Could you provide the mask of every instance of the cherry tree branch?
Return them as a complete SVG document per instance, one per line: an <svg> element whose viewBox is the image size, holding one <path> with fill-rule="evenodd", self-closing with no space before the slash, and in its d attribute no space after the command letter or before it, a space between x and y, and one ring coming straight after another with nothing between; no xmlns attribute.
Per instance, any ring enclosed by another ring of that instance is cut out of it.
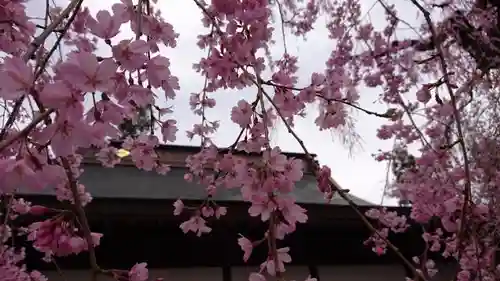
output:
<svg viewBox="0 0 500 281"><path fill-rule="evenodd" d="M83 0L72 0L68 5L54 21L43 30L43 32L30 43L29 48L22 58L26 63L31 59L38 49L46 40L55 29L62 23L65 18L69 17L70 13L75 9L73 8L79 8L83 2ZM12 113L10 115L0 133L0 141L4 139L8 130L14 123L18 115L23 102L28 94L28 92L17 100L13 107Z"/></svg>
<svg viewBox="0 0 500 281"><path fill-rule="evenodd" d="M347 196L347 192L339 187L330 177L330 187L339 194L340 197L345 200L348 204L355 212L368 229L373 233L380 237L395 254L412 270L414 275L419 277L423 281L427 280L421 272L417 270L411 261L407 259L395 245L390 241L378 232L378 231L368 219L364 215L359 209L355 202ZM270 96L266 93L264 89L260 89L262 93L275 109L278 115L285 125L288 131L300 145L306 156L307 161L309 162L316 177L319 177L318 172L320 169L319 165L314 159L302 140L288 123L285 118L280 111L278 106L274 102ZM254 81L254 84L259 87L258 81Z"/></svg>
<svg viewBox="0 0 500 281"><path fill-rule="evenodd" d="M9 146L19 139L24 137L28 135L35 127L52 113L56 112L55 111L54 109L50 109L39 115L28 125L19 132L10 138L2 142L0 142L0 152L1 152Z"/></svg>
<svg viewBox="0 0 500 281"><path fill-rule="evenodd" d="M344 99L328 98L327 98L322 95L317 94L316 97L320 98L328 102L338 102L347 105L363 112L369 115L373 115L382 118L391 118L393 114L385 113L379 113L374 111L368 110L357 105ZM261 81L261 84L291 90L295 91L299 91L304 90L304 88L300 88L276 84L271 81ZM321 93L321 91L314 91L317 93Z"/></svg>
<svg viewBox="0 0 500 281"><path fill-rule="evenodd" d="M98 265L94 247L90 228L86 214L83 208L82 202L78 190L78 185L77 181L74 176L72 170L71 165L67 159L61 156L61 162L66 171L67 176L68 180L68 185L71 192L74 203L75 208L87 245L89 253L90 259L90 263L92 270L92 281L96 280L98 275L101 271Z"/></svg>
<svg viewBox="0 0 500 281"><path fill-rule="evenodd" d="M331 189L338 192L338 193L358 215L362 221L373 233L377 234L400 259L413 271L414 275L420 277L422 281L426 281L427 280L403 254L399 250L395 245L379 233L358 208L356 204L346 195L346 191L339 188L332 178L330 181ZM307 149L303 142L293 130L281 113L272 99L265 91L262 86L264 81L256 72L257 78L250 78L254 85L258 87L259 94L265 96L276 110L280 118L284 123L288 131L295 139L299 144L306 155L315 175L318 176L319 166ZM210 14L206 8L197 0L193 0L198 7L210 18L214 26L216 26L216 20ZM247 73L249 77L253 77L253 75L249 73L247 69L243 67L237 62L235 62L243 71ZM220 29L216 28L217 33L221 33ZM373 115L377 115L374 112Z"/></svg>
<svg viewBox="0 0 500 281"><path fill-rule="evenodd" d="M460 112L457 106L456 94L454 93L450 82L449 73L447 69L447 65L442 47L441 40L437 40L438 36L429 12L416 0L410 0L422 13L431 33L432 39L435 45L440 64L444 77L444 83L450 97L451 104L453 108L456 130L457 128L458 141L457 139L462 155L463 153L463 160L465 176L465 184L463 193L464 199L461 212L460 225L458 232L458 239L457 243L459 248L459 253L461 253L462 246L460 241L464 239L465 232L466 216L466 212L469 206L469 202L472 196L471 178L470 165L460 116Z"/></svg>
<svg viewBox="0 0 500 281"><path fill-rule="evenodd" d="M273 211L270 216L269 221L269 226L268 233L269 231L268 244L269 250L272 256L271 257L273 260L275 265L279 264L277 248L276 241L276 211ZM264 91L262 86L259 80L257 80L257 97L260 103L261 108L262 112L262 121L264 124L264 130L266 142L265 143L265 149L270 153L271 150L268 124L269 122L267 113L264 102ZM277 278L281 278L281 272L279 272L277 267L275 273ZM271 191L268 196L273 200L274 195ZM257 70L255 70L257 77L259 77L259 74Z"/></svg>

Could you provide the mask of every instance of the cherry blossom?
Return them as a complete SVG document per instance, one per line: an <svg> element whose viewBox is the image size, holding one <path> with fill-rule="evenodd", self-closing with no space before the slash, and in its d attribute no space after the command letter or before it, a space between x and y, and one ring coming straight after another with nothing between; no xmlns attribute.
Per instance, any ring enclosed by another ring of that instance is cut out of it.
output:
<svg viewBox="0 0 500 281"><path fill-rule="evenodd" d="M134 265L130 270L128 274L131 281L145 281L148 279L149 273L148 275L147 263L146 263L142 262L144 263L139 263Z"/></svg>
<svg viewBox="0 0 500 281"><path fill-rule="evenodd" d="M289 254L288 255L289 248L287 247L283 248L277 249L277 256L268 258L268 260L261 265L261 268L266 268L267 272L272 276L274 276L279 272L285 272L285 268L284 263L288 263L291 262L291 258Z"/></svg>
<svg viewBox="0 0 500 281"><path fill-rule="evenodd" d="M250 257L253 250L253 245L251 241L244 237L242 237L238 239L238 243L244 252L244 253L243 259L246 263Z"/></svg>
<svg viewBox="0 0 500 281"><path fill-rule="evenodd" d="M204 219L200 216L192 216L190 220L183 222L180 226L180 227L184 233L191 232L189 231L196 233L197 236L201 236L202 234L211 232L212 229L206 225L206 220Z"/></svg>
<svg viewBox="0 0 500 281"><path fill-rule="evenodd" d="M135 41L127 40L122 40L121 42L113 47L113 55L116 60L120 63L121 67L127 70L132 71L142 67L147 60L147 56L145 54L150 50L146 42L142 40L133 40Z"/></svg>
<svg viewBox="0 0 500 281"><path fill-rule="evenodd" d="M119 17L113 16L106 10L101 10L96 14L96 18L95 20L90 16L86 24L93 34L103 39L110 39L116 36L120 31L121 23Z"/></svg>
<svg viewBox="0 0 500 281"><path fill-rule="evenodd" d="M30 65L25 63L24 61L17 57L6 57L0 70L0 93L1 97L7 100L13 100L18 98L25 94L29 94L32 87L33 87L34 77L33 71Z"/></svg>
<svg viewBox="0 0 500 281"><path fill-rule="evenodd" d="M111 77L115 74L117 67L116 63L112 60L106 59L99 63L96 56L93 54L87 52L73 53L68 56L68 61L64 62L63 64L59 65L57 69L64 80L68 81L78 89L85 92L102 91L108 90L111 85L109 84Z"/></svg>

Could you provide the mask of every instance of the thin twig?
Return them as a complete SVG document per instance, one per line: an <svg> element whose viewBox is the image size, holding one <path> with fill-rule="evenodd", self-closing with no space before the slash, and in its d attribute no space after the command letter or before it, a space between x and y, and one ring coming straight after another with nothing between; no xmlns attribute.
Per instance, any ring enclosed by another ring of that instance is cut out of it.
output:
<svg viewBox="0 0 500 281"><path fill-rule="evenodd" d="M24 62L28 62L38 49L45 41L49 36L59 25L64 19L68 17L71 12L76 5L81 5L82 0L73 0L60 15L53 21L51 23L42 33L31 42L27 51L22 58ZM25 94L18 99L13 107L12 112L0 133L0 142L4 139L9 128L12 126L18 115L23 102L27 94Z"/></svg>
<svg viewBox="0 0 500 281"><path fill-rule="evenodd" d="M451 104L453 108L456 129L457 129L458 140L461 152L463 155L463 161L465 177L465 182L463 194L464 198L463 204L461 212L460 225L458 232L457 239L458 239L457 244L459 248L459 256L462 248L461 240L463 240L465 235L466 213L469 206L469 200L472 196L471 177L470 167L464 133L462 127L460 115L457 105L456 95L453 91L450 81L443 49L440 40L436 40L438 36L431 18L430 16L430 12L425 9L417 0L410 0L422 13L431 33L432 39L435 45L440 64L444 77L444 83L450 97Z"/></svg>
<svg viewBox="0 0 500 281"><path fill-rule="evenodd" d="M1 152L17 140L28 135L36 126L52 113L56 111L53 109L49 109L35 118L33 121L19 132L12 137L0 143L0 152Z"/></svg>
<svg viewBox="0 0 500 281"><path fill-rule="evenodd" d="M388 246L392 250L396 253L396 254L408 267L412 269L413 273L424 281L426 281L425 277L421 274L407 258L401 253L397 247L379 233L358 208L356 204L346 195L346 190L341 189L331 178L330 183L333 190L337 191L338 193L356 213L367 227L374 233L378 235ZM251 80L256 86L260 88L261 94L265 96L276 110L280 118L284 123L289 132L299 144L306 155L307 160L309 161L315 175L318 176L319 164L314 159L305 146L302 140L296 134L278 109L277 106L269 95L265 91L261 85L264 81L262 78L258 77L255 79L251 78ZM212 24L216 27L217 21L198 0L193 0L198 7L212 20ZM247 69L237 62L235 62L239 67L251 77L253 77L248 71ZM216 28L216 32L220 34L223 32L220 29Z"/></svg>
<svg viewBox="0 0 500 281"><path fill-rule="evenodd" d="M321 91L314 91L317 92L316 97L320 98L328 102L338 102L347 105L363 112L369 115L373 115L377 117L384 118L389 118L394 117L390 114L384 113L379 113L372 111L368 110L348 101L344 99L328 98L321 95L317 93L321 93ZM289 86L279 85L274 83L271 81L261 81L261 84L267 85L280 88L296 91L297 91L305 90L300 88Z"/></svg>
<svg viewBox="0 0 500 281"><path fill-rule="evenodd" d="M97 263L97 260L93 244L93 241L90 228L87 217L83 208L82 202L78 190L78 185L77 181L74 177L72 170L71 165L67 159L61 157L61 162L66 171L67 179L68 177L68 185L71 192L74 203L75 208L87 245L90 258L90 264L92 268L92 281L96 280L98 275L101 271Z"/></svg>
<svg viewBox="0 0 500 281"><path fill-rule="evenodd" d="M348 204L356 213L362 221L369 229L373 233L380 237L387 245L408 267L412 269L413 273L424 281L427 280L413 265L400 251L396 246L385 237L378 232L378 231L370 222L359 209L356 204L347 194L346 190L341 189L335 182L330 179L330 187L339 194L340 197L345 200ZM278 115L285 125L288 131L300 145L306 156L307 161L309 162L316 177L319 177L318 172L320 169L319 165L314 159L311 154L306 147L304 143L295 132L288 123L279 110L279 109L270 96L262 89L262 92L276 110Z"/></svg>

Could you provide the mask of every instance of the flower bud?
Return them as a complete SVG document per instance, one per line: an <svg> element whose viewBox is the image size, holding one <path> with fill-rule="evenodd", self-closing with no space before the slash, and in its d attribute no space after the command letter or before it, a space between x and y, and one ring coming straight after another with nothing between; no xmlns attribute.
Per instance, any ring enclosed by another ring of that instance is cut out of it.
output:
<svg viewBox="0 0 500 281"><path fill-rule="evenodd" d="M45 214L48 210L48 208L38 205L36 205L31 207L29 213L33 215L39 216Z"/></svg>

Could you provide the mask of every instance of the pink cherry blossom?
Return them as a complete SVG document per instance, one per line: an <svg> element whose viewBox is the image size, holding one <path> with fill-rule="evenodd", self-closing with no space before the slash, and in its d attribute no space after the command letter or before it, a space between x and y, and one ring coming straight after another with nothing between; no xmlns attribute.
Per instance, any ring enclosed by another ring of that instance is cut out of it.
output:
<svg viewBox="0 0 500 281"><path fill-rule="evenodd" d="M27 182L28 179L36 175L33 170L25 159L21 159L17 160L13 159L2 159L0 162L0 166L3 172L0 176L1 187L1 191L6 193L14 191L17 188Z"/></svg>
<svg viewBox="0 0 500 281"><path fill-rule="evenodd" d="M147 267L147 263L143 262L144 263L139 263L134 265L130 270L128 274L130 281L146 281L149 277L149 275Z"/></svg>
<svg viewBox="0 0 500 281"><path fill-rule="evenodd" d="M268 260L261 265L261 268L265 268L268 274L275 277L277 272L285 272L285 268L284 263L289 263L291 262L291 258L289 254L288 255L289 249L290 248L286 247L285 248L281 248L277 250L277 256L276 258L272 257L268 257ZM276 263L277 260L277 265Z"/></svg>
<svg viewBox="0 0 500 281"><path fill-rule="evenodd" d="M430 91L427 86L424 85L421 89L417 91L416 96L417 96L417 100L423 103L428 103L431 98L431 95Z"/></svg>
<svg viewBox="0 0 500 281"><path fill-rule="evenodd" d="M66 107L68 103L70 103L73 98L72 91L68 85L62 81L57 81L53 83L46 84L40 94L40 98L43 103L47 106L54 108L62 108Z"/></svg>
<svg viewBox="0 0 500 281"><path fill-rule="evenodd" d="M244 237L242 237L238 239L238 243L243 251L244 253L243 259L246 263L247 262L251 255L253 250L253 245L251 241Z"/></svg>
<svg viewBox="0 0 500 281"><path fill-rule="evenodd" d="M32 67L21 59L17 57L5 57L3 64L0 68L0 97L7 100L13 100L18 98L25 94L29 94L33 86L34 78Z"/></svg>
<svg viewBox="0 0 500 281"><path fill-rule="evenodd" d="M323 166L319 172L319 174L317 177L319 190L328 198L332 198L332 191L330 179L331 177L331 171L329 167L325 166Z"/></svg>
<svg viewBox="0 0 500 281"><path fill-rule="evenodd" d="M149 47L145 41L141 40L137 40L133 41L129 40L122 40L119 44L115 45L112 50L114 58L120 63L121 67L127 70L131 71L136 70L142 67L146 62L148 58L145 53L149 51Z"/></svg>
<svg viewBox="0 0 500 281"><path fill-rule="evenodd" d="M250 215L254 217L256 216L260 216L262 220L262 221L266 221L270 218L271 212L275 210L276 206L275 205L267 196L263 195L255 195L252 199L252 205L249 209L248 211Z"/></svg>
<svg viewBox="0 0 500 281"><path fill-rule="evenodd" d="M120 31L121 23L120 18L116 16L112 16L107 10L100 10L96 15L96 20L91 17L87 20L87 25L90 29L93 34L103 39L110 39L116 36Z"/></svg>
<svg viewBox="0 0 500 281"><path fill-rule="evenodd" d="M80 90L87 92L100 91L106 91L111 87L110 80L116 74L117 66L112 59L104 59L100 64L98 61L96 56L87 52L83 52L77 53L73 52L68 56L68 60L58 67L58 72L60 73L61 77Z"/></svg>
<svg viewBox="0 0 500 281"><path fill-rule="evenodd" d="M180 226L180 227L184 233L191 232L189 231L196 233L197 236L201 236L202 234L211 232L212 229L206 225L206 220L199 216L193 216L187 221L183 222Z"/></svg>
<svg viewBox="0 0 500 281"><path fill-rule="evenodd" d="M134 10L134 3L130 0L121 0L122 3L116 3L112 5L112 9L115 17L119 19L121 23L125 23L131 20L132 16L135 15Z"/></svg>
<svg viewBox="0 0 500 281"><path fill-rule="evenodd" d="M251 106L248 102L244 100L240 100L237 107L233 107L231 114L231 120L237 124L244 128L250 124L253 112L251 108Z"/></svg>
<svg viewBox="0 0 500 281"><path fill-rule="evenodd" d="M177 123L177 121L170 119L164 122L162 127L163 141L166 142L170 141L171 142L175 142L176 138L176 133L178 130L176 125Z"/></svg>
<svg viewBox="0 0 500 281"><path fill-rule="evenodd" d="M29 209L29 213L35 215L41 215L45 214L48 210L49 209L43 206L35 205L36 206L31 206Z"/></svg>
<svg viewBox="0 0 500 281"><path fill-rule="evenodd" d="M266 281L266 280L265 276L259 273L251 273L249 276L249 281Z"/></svg>
<svg viewBox="0 0 500 281"><path fill-rule="evenodd" d="M227 213L227 209L226 207L218 206L215 210L215 214L216 218L221 218L221 217L226 215Z"/></svg>
<svg viewBox="0 0 500 281"><path fill-rule="evenodd" d="M169 67L170 67L170 62L168 58L161 56L156 56L147 62L146 70L146 74L150 83L154 87L161 87L163 81L167 81L171 75Z"/></svg>
<svg viewBox="0 0 500 281"><path fill-rule="evenodd" d="M279 147L275 147L270 151L264 151L263 156L263 160L268 163L268 164L271 168L272 169L279 172L283 172L285 169L286 164L287 166L287 159L285 155L281 154L281 149L280 151Z"/></svg>

